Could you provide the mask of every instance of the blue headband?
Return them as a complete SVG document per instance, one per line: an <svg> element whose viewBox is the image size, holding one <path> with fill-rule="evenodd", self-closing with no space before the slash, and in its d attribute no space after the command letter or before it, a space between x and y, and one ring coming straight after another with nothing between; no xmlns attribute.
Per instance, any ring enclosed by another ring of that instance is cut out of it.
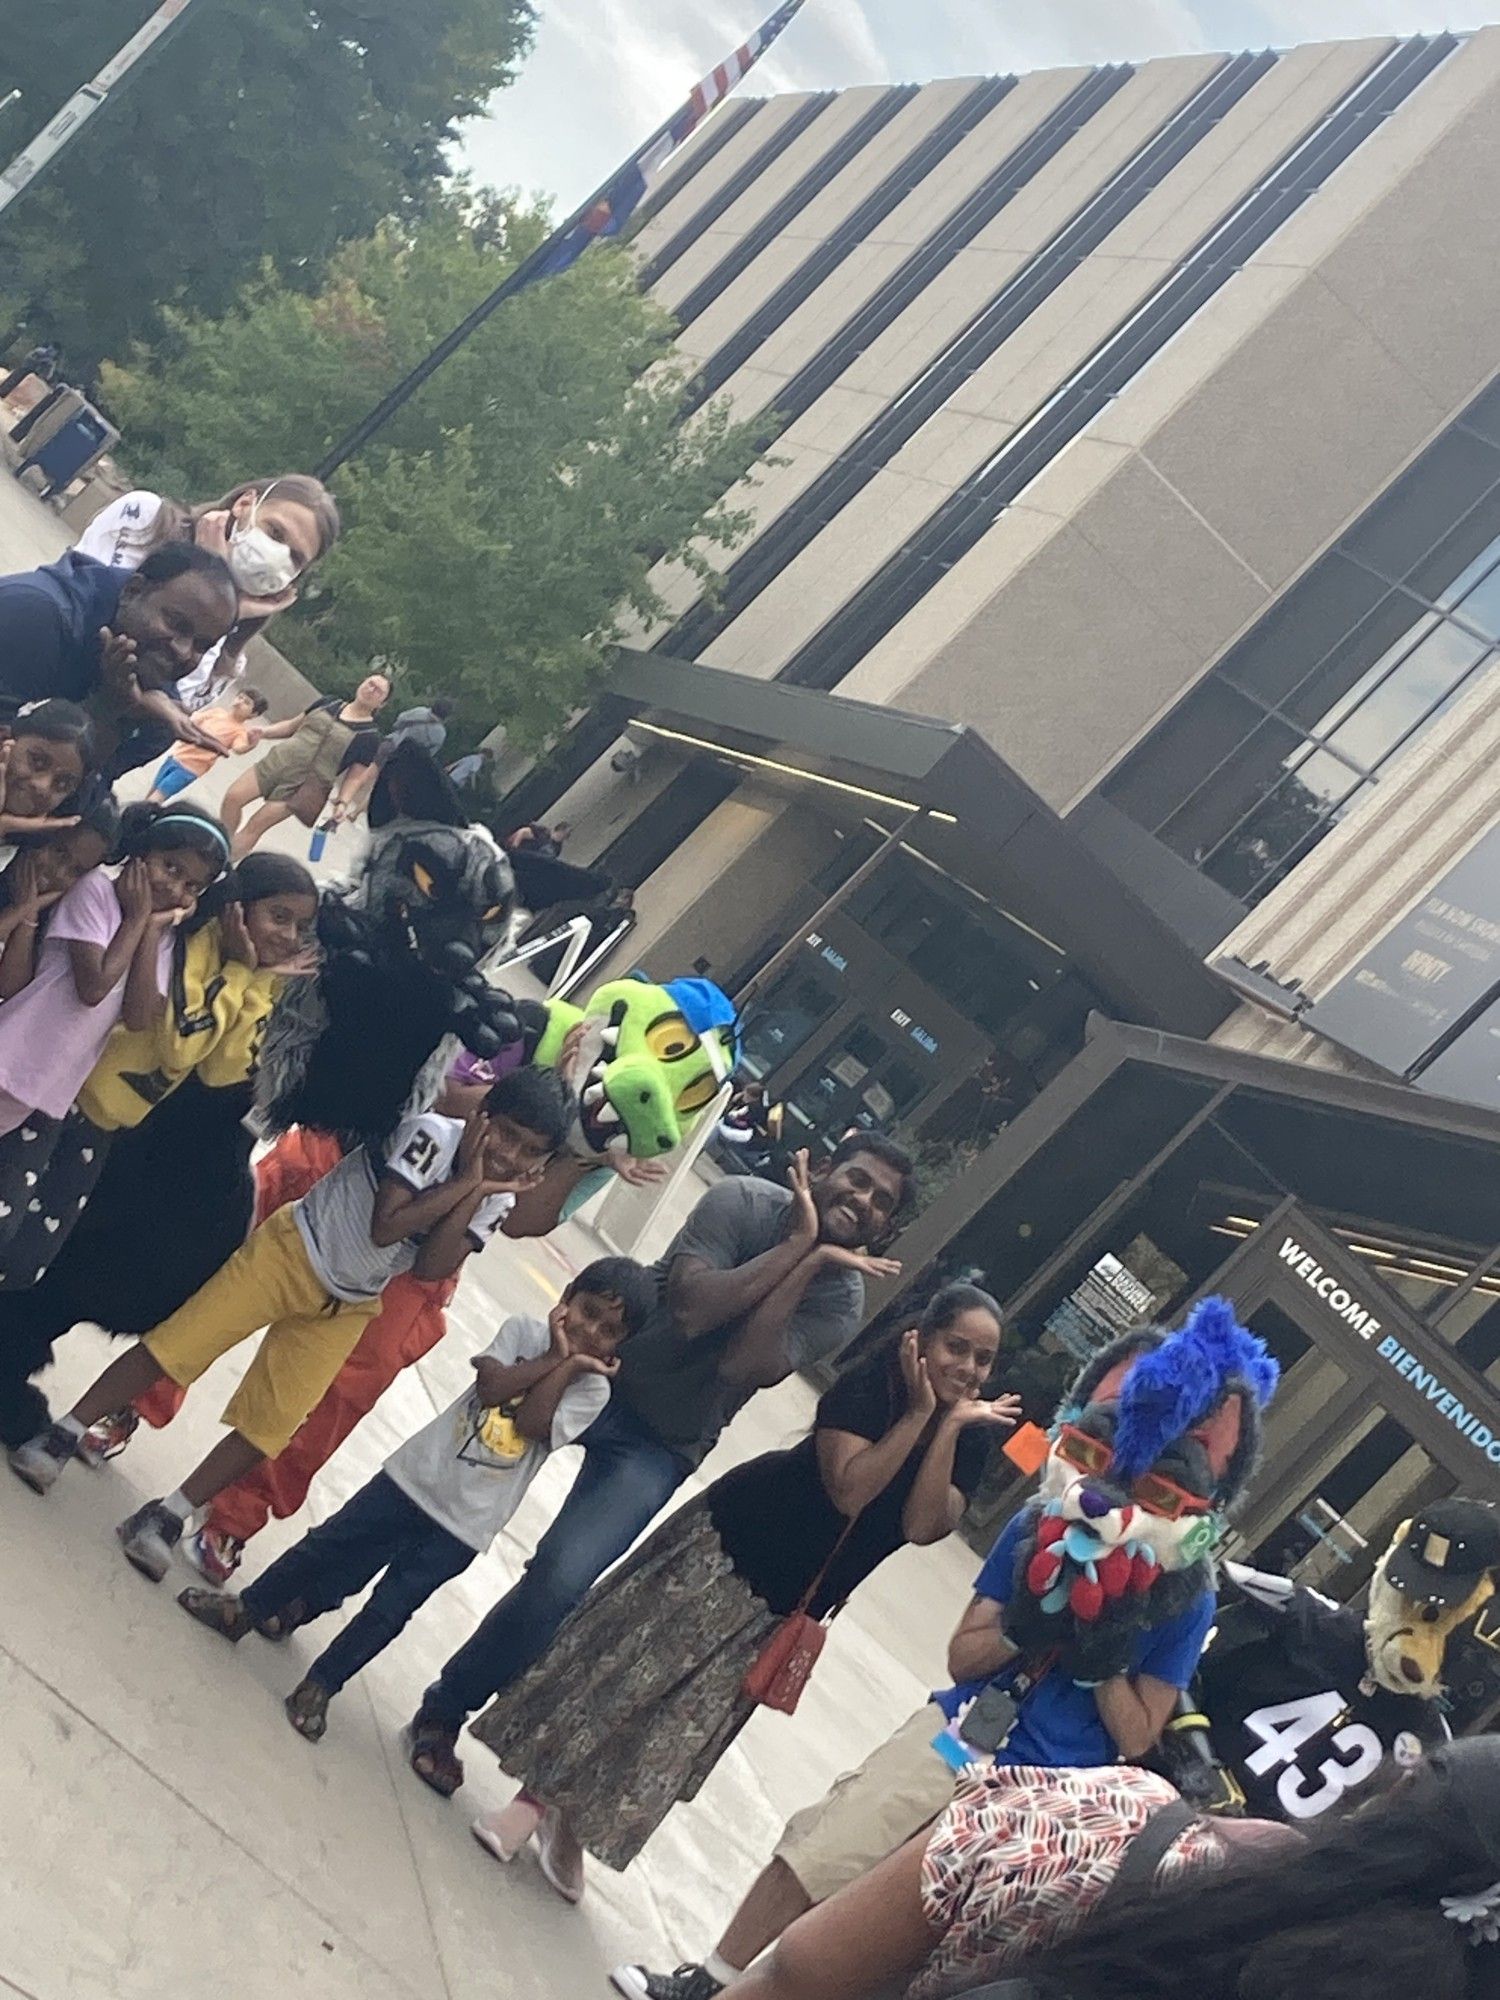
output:
<svg viewBox="0 0 1500 2000"><path fill-rule="evenodd" d="M231 850L229 837L217 822L205 816L179 810L160 815L152 821L149 831L171 823L193 826L207 832L217 839L223 849L225 865L229 861Z"/></svg>

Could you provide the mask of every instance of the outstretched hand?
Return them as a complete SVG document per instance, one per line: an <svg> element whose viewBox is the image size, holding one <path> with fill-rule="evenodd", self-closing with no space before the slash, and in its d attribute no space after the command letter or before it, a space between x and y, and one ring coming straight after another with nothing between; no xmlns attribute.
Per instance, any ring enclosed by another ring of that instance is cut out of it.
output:
<svg viewBox="0 0 1500 2000"><path fill-rule="evenodd" d="M981 1425L990 1425L1006 1429L1014 1428L1022 1414L1022 1400L1019 1395L1007 1393L992 1400L974 1399L959 1402L950 1406L947 1417L956 1426L962 1428Z"/></svg>
<svg viewBox="0 0 1500 2000"><path fill-rule="evenodd" d="M893 1279L900 1276L903 1268L900 1260L872 1254L863 1250L828 1244L820 1247L825 1262L849 1269L863 1276L879 1279Z"/></svg>

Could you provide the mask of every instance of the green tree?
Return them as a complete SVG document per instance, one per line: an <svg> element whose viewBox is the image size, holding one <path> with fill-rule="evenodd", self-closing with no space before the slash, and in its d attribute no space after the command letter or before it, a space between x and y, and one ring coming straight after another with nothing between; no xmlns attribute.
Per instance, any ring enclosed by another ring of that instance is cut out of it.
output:
<svg viewBox="0 0 1500 2000"><path fill-rule="evenodd" d="M502 308L335 481L349 528L299 612L278 622L276 639L323 686L357 672L373 654L395 662L405 694L452 694L467 733L504 721L516 742L535 747L598 687L624 623L657 609L649 572L658 556L679 555L707 574L713 551L734 545L749 523L724 497L754 461L762 436L717 404L680 423L685 370L670 354L671 322L638 288L627 252L598 245L565 275L528 289ZM234 477L311 464L538 240L546 220L536 211L457 190L411 228L394 221L337 253L317 291L299 292L268 267L219 320L171 314L162 343L102 372L102 397L125 434L132 473L184 498L208 497Z"/></svg>
<svg viewBox="0 0 1500 2000"><path fill-rule="evenodd" d="M0 243L0 327L24 316L30 334L60 340L74 378L90 377L99 360L159 331L158 307L180 301L209 316L223 311L266 256L298 282L314 282L341 241L368 233L384 216L418 211L442 180L457 120L479 113L528 48L535 25L529 0L236 0L199 0L175 37L136 74L8 219ZM14 149L146 19L155 0L73 0L8 8L0 41L0 93L19 85L24 103L8 115L0 153Z"/></svg>

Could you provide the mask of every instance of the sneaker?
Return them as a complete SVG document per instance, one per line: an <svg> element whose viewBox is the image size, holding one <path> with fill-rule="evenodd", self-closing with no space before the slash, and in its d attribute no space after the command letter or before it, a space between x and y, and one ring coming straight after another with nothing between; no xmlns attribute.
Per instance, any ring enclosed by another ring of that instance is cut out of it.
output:
<svg viewBox="0 0 1500 2000"><path fill-rule="evenodd" d="M148 1503L117 1526L116 1532L127 1558L136 1569L156 1583L163 1579L171 1565L174 1551L183 1534L184 1523L158 1499Z"/></svg>
<svg viewBox="0 0 1500 2000"><path fill-rule="evenodd" d="M243 1541L214 1528L209 1524L184 1540L182 1551L186 1561L211 1583L220 1586L226 1585L240 1566L245 1545Z"/></svg>
<svg viewBox="0 0 1500 2000"><path fill-rule="evenodd" d="M544 1813L535 1833L537 1861L544 1878L559 1896L571 1904L580 1904L585 1892L584 1853L559 1810L549 1807Z"/></svg>
<svg viewBox="0 0 1500 2000"><path fill-rule="evenodd" d="M622 1965L610 1973L611 1983L628 2000L714 2000L724 1989L702 1964L687 1963L670 1973L653 1973L639 1965Z"/></svg>
<svg viewBox="0 0 1500 2000"><path fill-rule="evenodd" d="M63 1468L78 1453L78 1437L58 1425L52 1425L49 1429L12 1450L8 1455L9 1466L19 1479L39 1495L47 1493L60 1475Z"/></svg>
<svg viewBox="0 0 1500 2000"><path fill-rule="evenodd" d="M134 1408L128 1407L102 1419L86 1431L77 1448L77 1456L93 1470L124 1451L139 1426L140 1416Z"/></svg>

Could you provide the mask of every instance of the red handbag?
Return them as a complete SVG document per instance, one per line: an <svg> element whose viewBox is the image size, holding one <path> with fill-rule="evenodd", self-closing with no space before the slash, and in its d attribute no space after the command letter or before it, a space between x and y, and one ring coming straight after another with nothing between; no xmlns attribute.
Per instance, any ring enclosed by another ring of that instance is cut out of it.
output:
<svg viewBox="0 0 1500 2000"><path fill-rule="evenodd" d="M813 1618L808 1610L860 1517L849 1520L800 1601L797 1609L782 1619L748 1667L742 1686L743 1698L786 1715L794 1712L825 1644L827 1635L827 1621ZM827 1615L830 1620L840 1607L836 1605Z"/></svg>

